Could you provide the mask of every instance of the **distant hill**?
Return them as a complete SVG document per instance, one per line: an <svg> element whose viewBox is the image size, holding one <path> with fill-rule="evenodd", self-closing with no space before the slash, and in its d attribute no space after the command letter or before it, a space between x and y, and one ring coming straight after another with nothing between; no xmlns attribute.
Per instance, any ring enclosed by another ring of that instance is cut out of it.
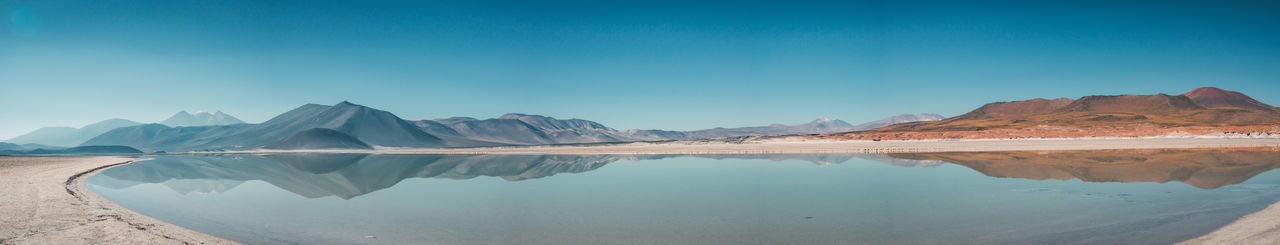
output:
<svg viewBox="0 0 1280 245"><path fill-rule="evenodd" d="M868 130L880 128L901 123L937 121L945 119L946 118L938 114L926 113L920 114L907 114L895 116L875 121L865 123L853 126L852 131Z"/></svg>
<svg viewBox="0 0 1280 245"><path fill-rule="evenodd" d="M18 150L23 148L21 145L3 142L0 142L0 150Z"/></svg>
<svg viewBox="0 0 1280 245"><path fill-rule="evenodd" d="M160 123L172 127L195 126L211 126L220 125L243 124L244 122L230 115L226 114L221 111L216 111L215 113L203 112L198 112L194 114L189 113L186 111L180 111L166 120L165 120Z"/></svg>
<svg viewBox="0 0 1280 245"><path fill-rule="evenodd" d="M0 154L7 154L18 155L29 154L33 155L48 154L138 154L143 152L137 149L131 147L114 145L102 146L98 146L82 146L69 148L55 149L48 149L18 150L0 150Z"/></svg>
<svg viewBox="0 0 1280 245"><path fill-rule="evenodd" d="M65 127L47 127L41 128L29 133L15 137L5 141L20 144L36 144L65 147L77 146L98 135L119 128L141 125L141 123L123 119L109 119L79 128Z"/></svg>
<svg viewBox="0 0 1280 245"><path fill-rule="evenodd" d="M792 125L777 124L766 126L731 128L718 128L690 131L640 130L631 130L627 133L634 138L654 140L689 140L766 135L823 134L866 130L878 128L900 123L924 121L934 121L943 119L941 115L925 113L915 115L907 114L894 116L879 120L856 125L852 125L844 121L821 118L804 124Z"/></svg>
<svg viewBox="0 0 1280 245"><path fill-rule="evenodd" d="M852 125L844 121L829 119L818 119L805 124L789 125L776 124L767 126L732 128L718 128L690 131L646 130L617 130L592 121L577 119L558 119L544 116L513 113L496 118L484 120L466 117L414 121L418 127L431 134L442 138L456 146L525 145L585 143L643 141L687 140L762 135L815 134L853 131L877 128L897 123L943 119L938 114L901 115L858 125Z"/></svg>
<svg viewBox="0 0 1280 245"><path fill-rule="evenodd" d="M874 130L880 132L905 131L965 131L995 129L1011 129L1046 126L1089 127L1146 124L1164 127L1187 126L1229 126L1260 125L1280 123L1280 109L1259 102L1241 93L1207 87L1194 90L1182 95L1168 95L1164 94L1146 95L1086 96L1075 100L1064 98L1050 100L1044 99L990 103L963 115L938 121L907 123Z"/></svg>
<svg viewBox="0 0 1280 245"><path fill-rule="evenodd" d="M265 147L267 149L367 149L373 149L372 147L356 138L341 132L332 129L320 128L314 128L293 134L281 141Z"/></svg>

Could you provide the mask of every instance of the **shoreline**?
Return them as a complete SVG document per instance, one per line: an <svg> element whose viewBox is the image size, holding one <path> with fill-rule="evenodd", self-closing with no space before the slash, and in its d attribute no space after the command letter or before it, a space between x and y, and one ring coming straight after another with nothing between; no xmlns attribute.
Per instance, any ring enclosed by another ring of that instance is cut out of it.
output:
<svg viewBox="0 0 1280 245"><path fill-rule="evenodd" d="M1280 150L1280 137L1230 138L1183 138L1161 137L1135 138L1064 138L1032 139L976 139L885 141L841 140L815 140L792 137L760 137L758 138L692 141L616 143L606 144L483 147L477 148L388 148L369 150L265 150L167 153L172 154L257 154L280 153L351 153L374 154L861 154L894 153L961 152L1014 151L1055 151L1088 150L1216 148L1262 148L1271 147Z"/></svg>
<svg viewBox="0 0 1280 245"><path fill-rule="evenodd" d="M240 244L164 222L135 212L112 202L88 189L84 180L105 169L130 163L134 160L126 157L0 156L0 180L6 187L0 190L0 195L5 197L0 203L0 244Z"/></svg>

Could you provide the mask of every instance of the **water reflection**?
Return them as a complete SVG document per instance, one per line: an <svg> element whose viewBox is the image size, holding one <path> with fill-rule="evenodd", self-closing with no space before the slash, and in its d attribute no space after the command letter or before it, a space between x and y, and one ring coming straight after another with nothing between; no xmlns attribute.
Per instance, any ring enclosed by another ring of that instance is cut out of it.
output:
<svg viewBox="0 0 1280 245"><path fill-rule="evenodd" d="M1276 168L1280 151L1255 150L1154 150L1132 151L936 153L869 155L837 154L746 155L378 155L352 154L218 155L173 155L112 168L86 180L91 189L122 206L170 223L246 243L357 244L607 244L1055 244L1078 243L1113 244L1170 244L1201 235L1280 200L1280 173L1262 173Z"/></svg>
<svg viewBox="0 0 1280 245"><path fill-rule="evenodd" d="M1118 151L1010 152L909 153L879 155L861 154L693 155L403 155L325 154L224 155L158 156L151 160L109 169L101 174L110 178L96 181L97 185L117 189L125 188L144 183L159 183L179 193L223 193L248 180L261 180L288 191L309 198L332 196L348 199L391 187L405 179L415 178L469 179L482 176L497 177L510 181L542 178L564 173L580 173L594 170L617 161L656 160L683 156L716 159L765 159L774 161L797 160L822 165L839 164L858 158L904 167L936 167L946 163L961 165L993 177L1006 177L1036 180L1063 180L1078 179L1088 182L1163 182L1177 181L1201 188L1211 189L1240 183L1261 173L1280 167L1280 152L1265 150L1126 150Z"/></svg>
<svg viewBox="0 0 1280 245"><path fill-rule="evenodd" d="M1234 150L1200 149L1184 150L1159 149L1153 150L1073 151L1049 152L964 152L942 153L907 153L887 154L891 157L902 159L943 161L964 166L993 177L1007 177L1038 180L1054 179L1059 180L1079 179L1088 182L1155 182L1162 183L1176 181L1204 189L1212 189L1241 183L1259 174L1280 167L1280 152L1266 149L1238 149Z"/></svg>

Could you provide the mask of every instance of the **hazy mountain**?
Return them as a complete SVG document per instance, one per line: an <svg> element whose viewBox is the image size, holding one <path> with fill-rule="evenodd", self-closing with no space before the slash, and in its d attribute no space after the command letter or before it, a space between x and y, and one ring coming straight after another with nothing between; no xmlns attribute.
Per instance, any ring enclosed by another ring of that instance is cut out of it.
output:
<svg viewBox="0 0 1280 245"><path fill-rule="evenodd" d="M107 146L83 146L59 149L44 149L22 150L0 150L0 154L130 154L143 153L142 151L128 146L109 145Z"/></svg>
<svg viewBox="0 0 1280 245"><path fill-rule="evenodd" d="M21 144L22 148L25 149L63 149L70 148L72 147L53 146L49 145L37 144Z"/></svg>
<svg viewBox="0 0 1280 245"><path fill-rule="evenodd" d="M24 148L21 145L3 142L0 142L0 150L19 150Z"/></svg>
<svg viewBox="0 0 1280 245"><path fill-rule="evenodd" d="M146 151L188 151L234 149L246 149L257 148L243 145L213 145L212 141L243 131L254 126L249 124L242 124L218 126L199 126L174 128L159 124L145 124L137 126L121 128L104 133L85 142L84 145L124 145L134 147Z"/></svg>
<svg viewBox="0 0 1280 245"><path fill-rule="evenodd" d="M894 116L879 120L865 123L853 126L854 131L857 131L874 129L902 123L928 121L936 121L945 119L946 118L938 114L926 113L920 114L906 114Z"/></svg>
<svg viewBox="0 0 1280 245"><path fill-rule="evenodd" d="M480 119L461 117L416 121L415 124L424 131L441 138L455 146L524 145L586 143L677 140L687 140L762 135L810 134L843 132L870 129L895 123L928 120L938 120L943 118L935 114L901 115L855 126L840 120L818 119L808 123L795 125L784 125L778 124L766 126L734 128L719 128L691 131L645 130L617 130L592 121L577 119L563 120L545 116L511 113L492 119ZM460 140L470 140L473 142L460 142Z"/></svg>
<svg viewBox="0 0 1280 245"><path fill-rule="evenodd" d="M852 125L844 121L821 118L804 124L792 125L775 124L767 126L732 128L719 128L691 131L641 130L627 130L624 135L631 138L653 140L689 140L764 135L822 134L867 130L905 122L930 121L942 120L943 116L928 113L913 115L907 114L895 116L879 120L856 125Z"/></svg>
<svg viewBox="0 0 1280 245"><path fill-rule="evenodd" d="M883 128L878 131L961 131L1000 128L1023 128L1045 125L1079 127L1114 126L1145 124L1165 126L1200 126L1255 125L1280 123L1280 110L1252 99L1241 93L1206 87L1180 95L1168 95L1164 94L1146 95L1086 96L1076 100L1061 98L1052 100L1038 99L1010 102L990 103L963 115L934 122L905 123Z"/></svg>
<svg viewBox="0 0 1280 245"><path fill-rule="evenodd" d="M790 125L775 124L767 126L728 128L716 128L692 131L676 132L644 132L647 134L668 135L668 137L680 135L670 139L679 140L684 140L720 138L760 135L779 135L802 134L831 133L837 132L854 131L853 125L841 120L837 120L822 118L804 124Z"/></svg>
<svg viewBox="0 0 1280 245"><path fill-rule="evenodd" d="M320 128L311 129L296 133L275 144L269 145L263 148L270 149L374 149L367 144L349 135L332 129Z"/></svg>
<svg viewBox="0 0 1280 245"><path fill-rule="evenodd" d="M280 115L261 124L241 124L218 126L200 126L172 128L164 125L152 124L117 129L89 140L86 144L119 145L127 145L146 150L178 151L216 149L231 149L235 150L254 149L276 143L300 132L317 128L331 129L353 137L369 145L392 147L436 147L445 146L441 139L425 132L412 124L388 112L344 102L331 106L308 104Z"/></svg>
<svg viewBox="0 0 1280 245"><path fill-rule="evenodd" d="M243 124L244 122L232 116L219 111L213 113L203 112L203 111L192 114L185 111L180 111L166 120L162 121L161 124L173 127L196 126L209 126L220 125Z"/></svg>
<svg viewBox="0 0 1280 245"><path fill-rule="evenodd" d="M54 146L63 146L67 147L80 145L88 140L101 134L119 128L139 125L143 124L141 123L123 119L109 119L79 128L65 127L49 127L41 128L29 133L6 140L9 142L20 144L38 144Z"/></svg>

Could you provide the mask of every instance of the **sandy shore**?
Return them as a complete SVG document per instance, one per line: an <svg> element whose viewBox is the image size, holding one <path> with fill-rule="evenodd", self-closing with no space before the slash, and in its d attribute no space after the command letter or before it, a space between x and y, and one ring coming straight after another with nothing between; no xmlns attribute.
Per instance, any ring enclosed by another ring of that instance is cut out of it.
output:
<svg viewBox="0 0 1280 245"><path fill-rule="evenodd" d="M1211 233L1198 238L1186 241L1178 244L1192 245L1207 244L1275 244L1280 243L1280 202L1273 204L1261 211L1243 217Z"/></svg>
<svg viewBox="0 0 1280 245"><path fill-rule="evenodd" d="M84 182L87 177L103 169L127 163L133 159L118 157L20 157L0 156L0 191L0 244L233 244L237 243L190 230L156 220L121 207L89 191Z"/></svg>

